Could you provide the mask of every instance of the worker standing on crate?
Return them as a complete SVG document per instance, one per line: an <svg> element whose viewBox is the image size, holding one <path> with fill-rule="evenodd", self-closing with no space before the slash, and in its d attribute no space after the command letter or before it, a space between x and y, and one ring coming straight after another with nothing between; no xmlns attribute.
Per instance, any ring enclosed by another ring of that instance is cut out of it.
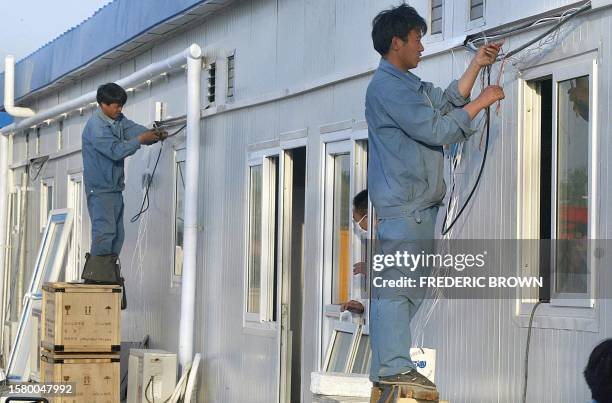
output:
<svg viewBox="0 0 612 403"><path fill-rule="evenodd" d="M483 67L491 65L496 59L502 44L489 44L480 48L461 78L450 83L445 91L423 81L409 71L417 67L424 49L420 39L427 31L426 22L413 7L403 4L377 14L373 21L372 37L375 50L383 57L367 89L365 113L369 131L369 150L368 179L369 194L378 218L376 252L388 255L407 252L413 254L433 252L434 229L438 210L446 191L443 179L443 145L464 141L472 135L471 121L480 111L505 97L500 86L489 86L472 102L469 97L476 78ZM412 272L404 267L390 266L372 276L371 288L370 337L372 352L371 379L374 383L372 401L387 402L399 388L416 398L432 401L439 399L436 386L416 371L416 367L410 356L411 338L410 323L421 303L425 290L410 288L383 289L375 286L376 276L392 280L405 276L410 277L419 271Z"/></svg>
<svg viewBox="0 0 612 403"><path fill-rule="evenodd" d="M123 284L119 272L118 259L124 239L123 215L124 207L122 192L124 188L124 159L136 152L143 145L151 145L163 139L166 133L161 131L151 130L128 119L121 112L127 100L127 93L122 87L114 83L107 83L99 87L97 91L98 107L86 124L82 136L82 153L84 172L83 176L91 225L91 249L87 257L82 277L87 282L92 283Z"/></svg>

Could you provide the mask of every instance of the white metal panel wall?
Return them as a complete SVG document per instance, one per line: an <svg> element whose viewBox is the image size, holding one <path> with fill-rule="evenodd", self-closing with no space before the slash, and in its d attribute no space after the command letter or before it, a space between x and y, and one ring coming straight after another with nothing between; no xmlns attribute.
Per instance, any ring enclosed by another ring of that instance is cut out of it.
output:
<svg viewBox="0 0 612 403"><path fill-rule="evenodd" d="M246 146L278 138L279 133L308 128L305 240L302 393L304 401L311 401L308 391L309 373L318 369L319 274L320 214L320 125L352 119L363 120L364 92L369 80L367 76L277 102L207 118L202 123L202 175L200 193L200 248L198 258L198 306L196 312L196 350L204 354L200 400L214 402L272 402L276 394L276 340L244 332L242 326L246 179ZM387 1L344 1L241 1L115 68L107 68L60 92L61 101L97 88L100 83L114 80L178 51L190 43L236 50L236 98L242 99L375 65L378 59L369 39L371 16L389 5ZM526 331L513 323L513 301L441 301L426 329L425 340L438 349L439 359L437 379L445 398L455 402L513 402L519 399ZM155 346L176 352L181 290L169 287L172 264L173 157L171 139L167 143L152 186L147 235L142 237L142 269L138 254L132 259L138 239L138 226L128 220L140 207L142 173L153 164L157 149L142 150L128 160L125 199L126 240L121 260L128 283L129 309L124 314L123 338L136 341L149 333ZM516 220L515 201L517 108L516 79L504 78L507 98L502 107L501 122L494 118L489 158L480 187L457 236L502 238L513 237ZM531 360L530 397L534 401L579 401L588 398L580 373L583 362L597 340L612 334L609 317L610 307L608 302L602 303L599 333L534 329ZM185 111L185 80L181 72L132 93L125 114L143 125L152 122L154 101L163 101L168 116L177 116ZM442 85L459 76L468 60L465 51L425 60L417 72L424 78ZM557 52L571 52L610 36L610 13L595 15L567 39ZM64 126L70 146L80 144L80 133L90 111L81 116L70 116ZM46 169L53 170L58 183L80 164L79 154L49 164ZM609 69L600 71L600 116L609 116ZM562 2L524 2L526 7L515 7L511 10L523 13L557 7ZM608 223L611 214L603 202L601 227L603 237L612 235ZM15 160L23 160L24 136L18 136L14 145ZM467 160L466 172L473 172L480 163L475 150ZM602 156L611 150L607 136L601 136ZM457 17L453 35L464 35L465 28ZM526 40L527 34L508 40L509 48ZM600 196L606 201L612 196L606 183ZM37 212L31 218L30 229L38 231ZM601 133L609 132L608 120L601 119ZM496 8L507 10L488 1L487 13ZM602 159L602 173L609 170L607 159ZM38 211L37 195L29 206ZM58 96L40 101L52 105ZM609 54L609 45L603 40L604 54Z"/></svg>

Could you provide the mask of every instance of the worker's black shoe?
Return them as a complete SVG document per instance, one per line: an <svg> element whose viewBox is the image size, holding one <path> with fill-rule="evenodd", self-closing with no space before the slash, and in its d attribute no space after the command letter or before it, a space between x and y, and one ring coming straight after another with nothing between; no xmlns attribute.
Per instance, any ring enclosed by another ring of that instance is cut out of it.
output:
<svg viewBox="0 0 612 403"><path fill-rule="evenodd" d="M437 402L439 401L439 394L434 383L413 369L407 372L395 375L384 377L380 377L379 384L384 388L387 386L393 386L397 387L399 393L398 397L404 397L428 401Z"/></svg>
<svg viewBox="0 0 612 403"><path fill-rule="evenodd" d="M124 279L120 274L120 263L117 255L109 255L97 256L86 253L86 258L85 263L81 277L84 281L85 284L95 284L118 285L122 287L122 294L121 309L123 310L127 308L127 299L125 290Z"/></svg>

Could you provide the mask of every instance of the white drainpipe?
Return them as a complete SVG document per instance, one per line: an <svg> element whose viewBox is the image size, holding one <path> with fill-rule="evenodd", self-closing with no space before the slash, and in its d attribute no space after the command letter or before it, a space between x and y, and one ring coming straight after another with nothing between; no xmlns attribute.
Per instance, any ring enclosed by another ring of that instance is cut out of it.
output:
<svg viewBox="0 0 612 403"><path fill-rule="evenodd" d="M14 102L14 73L15 63L14 56L8 54L5 58L5 75L4 98L4 107L6 112L13 117L30 117L35 115L35 113L32 109L20 107L15 107Z"/></svg>
<svg viewBox="0 0 612 403"><path fill-rule="evenodd" d="M184 240L184 257L182 281L181 310L179 340L179 352L180 364L184 371L193 360L195 309L198 217L199 151L200 121L201 116L200 91L202 64L202 50L197 44L193 44L185 50L163 61L152 64L116 82L120 86L127 88L137 85L158 75L181 66L187 63L187 103L186 170L185 184L186 186ZM96 91L92 91L72 100L63 103L41 112L1 129L0 133L4 135L34 126L45 121L86 106L96 100ZM0 191L2 198L0 202L0 217L6 217L6 190L4 186ZM8 150L5 136L1 136L0 144L2 153ZM6 237L4 224L0 229L0 243ZM6 167L6 158L1 153L2 161L1 173Z"/></svg>
<svg viewBox="0 0 612 403"><path fill-rule="evenodd" d="M181 311L179 334L179 361L183 372L193 360L195 308L197 255L199 171L200 161L200 124L201 112L200 97L202 62L199 57L190 57L187 61L187 114L186 153L185 204L184 239L184 252L182 278Z"/></svg>

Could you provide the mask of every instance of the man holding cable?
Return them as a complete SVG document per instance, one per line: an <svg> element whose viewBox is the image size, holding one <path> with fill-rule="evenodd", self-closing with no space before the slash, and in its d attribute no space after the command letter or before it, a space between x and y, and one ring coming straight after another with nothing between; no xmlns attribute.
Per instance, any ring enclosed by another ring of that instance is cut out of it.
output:
<svg viewBox="0 0 612 403"><path fill-rule="evenodd" d="M475 100L470 101L470 94L476 79L482 68L494 63L502 44L495 43L481 47L460 79L454 80L443 90L421 80L409 71L417 67L424 49L420 39L427 31L426 22L413 7L404 4L379 13L373 20L372 37L374 48L383 57L367 89L365 113L369 131L369 155L368 178L369 194L379 220L377 230L377 251L383 254L434 252L434 230L439 206L445 196L446 188L443 178L443 145L467 140L475 132L471 127L471 122L478 113L504 97L502 87L489 85ZM372 283L370 330L372 357L370 379L375 383L371 401L387 402L401 388L408 396L429 401L438 401L439 397L436 386L424 376L420 375L410 357L411 338L410 323L424 298L424 289L401 288L392 290L376 289ZM392 266L372 275L372 281L378 276L387 279L415 276L419 269L413 272L402 267Z"/></svg>

